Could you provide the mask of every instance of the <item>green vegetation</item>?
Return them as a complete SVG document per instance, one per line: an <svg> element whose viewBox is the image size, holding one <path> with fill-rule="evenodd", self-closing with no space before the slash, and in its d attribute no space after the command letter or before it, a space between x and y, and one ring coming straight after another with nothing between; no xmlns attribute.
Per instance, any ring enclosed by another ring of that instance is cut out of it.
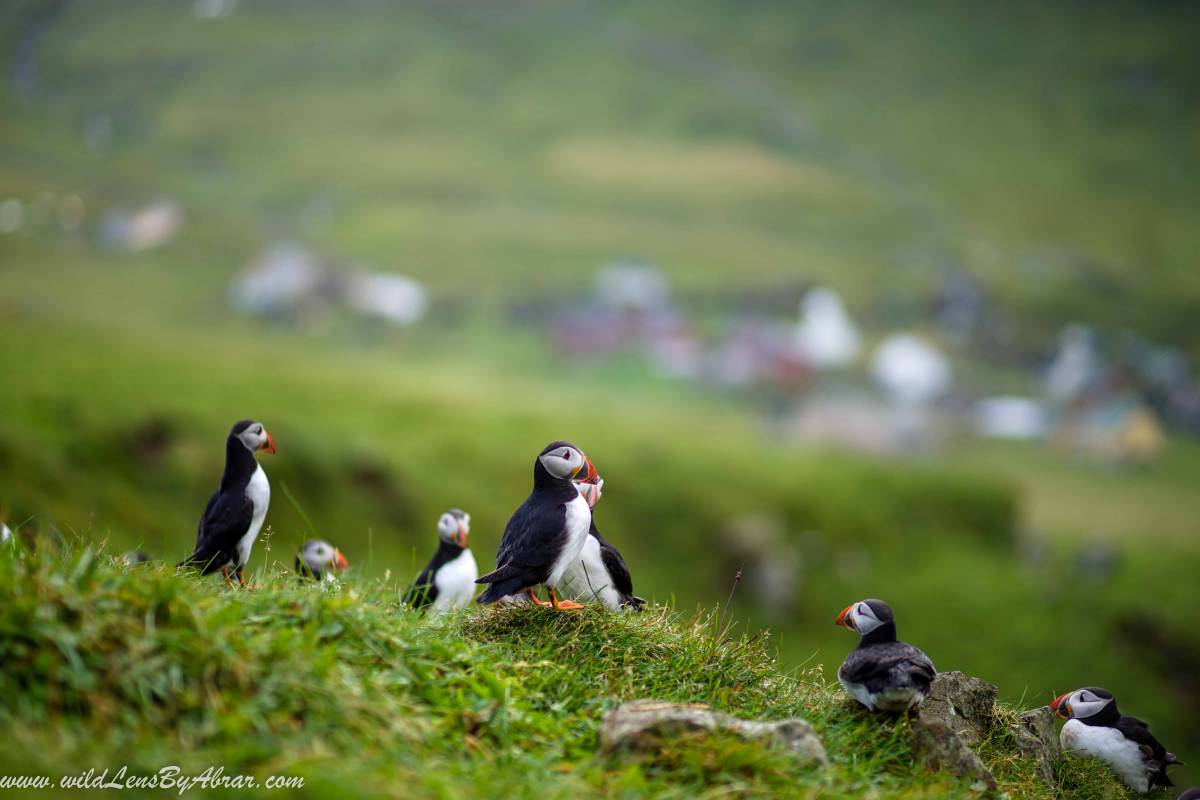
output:
<svg viewBox="0 0 1200 800"><path fill-rule="evenodd" d="M679 618L660 607L637 616L592 609L573 615L526 609L479 609L442 620L426 619L398 605L395 581L366 581L331 587L300 583L290 576L262 570L257 591L224 589L218 581L175 576L168 567L123 567L100 548L68 546L62 553L45 541L36 553L5 550L0 560L0 723L7 732L0 768L25 774L70 774L127 763L130 774L150 774L169 763L193 775L216 763L230 775L298 774L306 779L305 797L577 797L582 795L692 797L777 793L828 798L975 797L964 783L913 765L904 723L860 712L814 668L798 674L781 672L759 636L714 636L714 617ZM799 767L779 752L721 737L684 737L664 743L661 753L626 759L597 754L596 734L604 711L623 701L645 697L701 703L749 717L807 716L818 728L829 749L831 768ZM1012 796L1046 798L1124 797L1095 764L1065 762L1058 787L1043 786L1016 754L1011 737L999 731L979 749ZM196 789L187 796L228 796Z"/></svg>

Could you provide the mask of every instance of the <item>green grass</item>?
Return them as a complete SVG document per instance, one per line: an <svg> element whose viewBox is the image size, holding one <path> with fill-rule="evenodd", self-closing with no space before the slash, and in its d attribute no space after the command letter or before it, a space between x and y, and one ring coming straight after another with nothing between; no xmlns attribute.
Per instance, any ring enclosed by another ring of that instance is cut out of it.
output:
<svg viewBox="0 0 1200 800"><path fill-rule="evenodd" d="M11 547L0 554L0 722L7 733L0 761L7 772L57 775L125 764L138 775L175 763L187 774L222 764L227 774L300 775L307 781L302 797L616 796L703 797L780 795L831 798L975 797L964 783L914 765L903 723L858 711L818 670L782 671L761 636L715 635L719 622L710 613L688 618L659 606L639 615L621 615L594 608L572 615L525 609L478 609L436 621L398 606L399 583L385 580L351 581L336 588L301 584L289 575L259 569L257 591L224 588L218 580L175 575L167 566L122 567L98 546L43 542L32 552ZM664 743L662 752L625 759L597 753L597 729L605 710L637 697L699 702L746 717L806 716L817 727L829 750L830 768L800 767L778 752L723 737L685 737ZM1112 779L1097 765L1064 763L1058 787L1043 786L1015 756L1012 739L998 728L980 750L1010 796L1034 798L1114 796ZM226 796L197 790L188 796Z"/></svg>

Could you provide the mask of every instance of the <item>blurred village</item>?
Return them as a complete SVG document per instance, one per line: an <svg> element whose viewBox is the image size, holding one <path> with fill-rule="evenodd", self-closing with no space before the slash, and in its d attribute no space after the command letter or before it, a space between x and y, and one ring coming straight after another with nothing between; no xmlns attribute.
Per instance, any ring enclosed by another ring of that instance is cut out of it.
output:
<svg viewBox="0 0 1200 800"><path fill-rule="evenodd" d="M811 285L800 278L789 284L710 293L676 291L662 270L642 260L622 258L597 266L591 285L574 296L538 296L510 306L504 319L514 330L531 330L562 358L597 365L619 359L640 359L649 375L709 392L719 392L762 408L774 438L882 455L936 454L965 436L1042 442L1063 456L1108 467L1151 467L1161 456L1170 432L1200 434L1200 383L1183 350L1077 320L1064 320L1057 335L1031 342L1012 335L1023 326L964 269L949 265L921 303L897 313L882 296L874 308L853 312L836 287ZM334 314L351 314L385 328L419 325L438 301L422 283L405 275L332 258L295 241L281 239L252 255L227 289L233 309L274 325L309 327ZM109 209L92 222L80 196L44 195L28 203L14 196L0 201L0 236L31 227L93 241L100 248L124 253L151 250L172 241L186 221L181 206L171 199L156 199L134 209ZM996 385L1021 386L1022 392L996 391Z"/></svg>

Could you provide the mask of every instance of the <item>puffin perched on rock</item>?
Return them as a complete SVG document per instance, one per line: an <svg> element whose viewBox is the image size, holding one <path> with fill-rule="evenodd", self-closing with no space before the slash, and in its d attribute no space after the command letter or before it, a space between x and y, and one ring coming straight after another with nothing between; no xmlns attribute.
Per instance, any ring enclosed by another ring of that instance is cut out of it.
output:
<svg viewBox="0 0 1200 800"><path fill-rule="evenodd" d="M594 509L602 494L604 482L598 475L593 482L574 482L577 489L593 511L588 537L584 544L580 558L569 565L563 579L564 589L573 598L583 600L595 598L612 610L627 610L640 611L645 605L645 599L634 596L631 575L619 551L599 533L595 524Z"/></svg>
<svg viewBox="0 0 1200 800"><path fill-rule="evenodd" d="M1169 765L1182 763L1150 733L1147 723L1130 716L1122 715L1112 694L1103 688L1086 687L1059 696L1050 705L1057 715L1067 721L1060 732L1060 742L1064 751L1073 752L1105 762L1128 787L1139 793L1144 793L1155 787L1173 787L1166 771Z"/></svg>
<svg viewBox="0 0 1200 800"><path fill-rule="evenodd" d="M490 604L523 591L535 604L561 610L582 608L578 603L558 598L557 591L568 568L580 558L591 527L591 509L573 482L595 483L597 477L596 470L585 454L572 443L559 440L546 445L534 461L532 492L508 521L496 558L497 569L475 581L490 585L476 602ZM538 584L546 586L551 602L542 602L533 591Z"/></svg>
<svg viewBox="0 0 1200 800"><path fill-rule="evenodd" d="M328 580L333 580L336 574L348 568L348 561L341 551L324 540L307 540L296 558L295 569L298 576L303 579Z"/></svg>
<svg viewBox="0 0 1200 800"><path fill-rule="evenodd" d="M275 442L262 424L252 420L241 420L232 427L226 441L226 463L219 487L207 504L201 518L193 554L178 565L196 568L205 575L219 570L229 583L236 577L239 584L245 585L244 568L267 513L270 497L270 487L265 473L254 456L257 451L276 452Z"/></svg>
<svg viewBox="0 0 1200 800"><path fill-rule="evenodd" d="M436 612L456 610L466 607L474 595L475 583L478 573L476 562L468 544L471 516L461 509L451 508L440 516L437 527L440 543L430 562L417 578L404 597L404 603L419 608L430 606Z"/></svg>
<svg viewBox="0 0 1200 800"><path fill-rule="evenodd" d="M839 614L835 623L860 634L860 643L847 657L838 671L839 682L853 698L872 711L904 712L922 702L929 693L936 671L933 663L922 651L898 639L892 610L884 601L876 599L867 599L850 605Z"/></svg>

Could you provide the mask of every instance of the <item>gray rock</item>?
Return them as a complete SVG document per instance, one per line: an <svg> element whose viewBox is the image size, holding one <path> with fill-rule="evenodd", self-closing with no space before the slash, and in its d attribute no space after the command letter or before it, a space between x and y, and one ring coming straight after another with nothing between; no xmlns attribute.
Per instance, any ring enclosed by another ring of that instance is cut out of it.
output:
<svg viewBox="0 0 1200 800"><path fill-rule="evenodd" d="M994 790L998 787L995 779L979 757L964 742L949 725L939 720L927 720L915 715L910 720L914 748L917 754L930 769L948 772L960 778L971 778L984 789Z"/></svg>
<svg viewBox="0 0 1200 800"><path fill-rule="evenodd" d="M993 708L997 695L997 687L982 680L957 671L938 673L932 685L929 695L917 710L917 718L924 723L941 723L953 731L967 747L974 747L985 737L993 722Z"/></svg>
<svg viewBox="0 0 1200 800"><path fill-rule="evenodd" d="M1055 784L1054 768L1061 756L1061 748L1052 710L1047 705L1021 714L1012 727L1016 737L1018 749L1023 756L1034 761L1037 773L1046 783Z"/></svg>
<svg viewBox="0 0 1200 800"><path fill-rule="evenodd" d="M765 739L773 746L783 748L803 762L826 764L827 760L823 744L809 723L801 717L769 722L743 719L715 711L703 704L679 704L650 700L641 700L624 704L606 714L599 735L601 749L608 753L626 750L655 750L659 739L676 733L697 731L727 732L748 740Z"/></svg>

